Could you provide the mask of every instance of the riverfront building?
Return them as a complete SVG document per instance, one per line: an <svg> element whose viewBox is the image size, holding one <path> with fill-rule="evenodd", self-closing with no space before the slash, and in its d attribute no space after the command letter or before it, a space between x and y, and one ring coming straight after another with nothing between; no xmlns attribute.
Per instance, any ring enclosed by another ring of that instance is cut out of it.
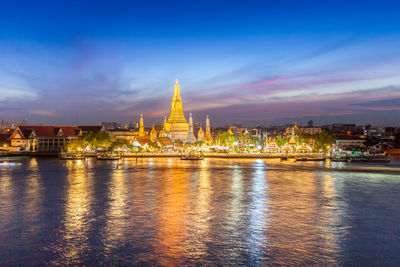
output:
<svg viewBox="0 0 400 267"><path fill-rule="evenodd" d="M322 132L322 128L320 127L302 127L300 128L303 133L313 135L317 134Z"/></svg>
<svg viewBox="0 0 400 267"><path fill-rule="evenodd" d="M106 128L102 125L98 126L78 126L78 127L81 131L82 134L85 135L83 134L93 133L102 132L106 132Z"/></svg>
<svg viewBox="0 0 400 267"><path fill-rule="evenodd" d="M10 140L11 146L22 150L36 152L36 151L43 152L56 152L61 151L65 144L71 141L76 139L82 135L82 131L76 126L17 126L17 127L10 136Z"/></svg>

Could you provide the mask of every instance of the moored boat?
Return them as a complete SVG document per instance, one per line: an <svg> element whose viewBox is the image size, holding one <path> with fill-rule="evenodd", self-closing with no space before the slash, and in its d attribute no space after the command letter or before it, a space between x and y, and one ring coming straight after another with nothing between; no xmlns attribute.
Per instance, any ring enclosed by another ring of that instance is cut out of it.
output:
<svg viewBox="0 0 400 267"><path fill-rule="evenodd" d="M323 158L319 158L307 157L298 157L294 159L297 161L324 161L327 159Z"/></svg>
<svg viewBox="0 0 400 267"><path fill-rule="evenodd" d="M1 156L0 159L0 163L4 163L17 161L28 157L26 156Z"/></svg>
<svg viewBox="0 0 400 267"><path fill-rule="evenodd" d="M335 157L330 160L333 162L348 162L348 159L345 157Z"/></svg>
<svg viewBox="0 0 400 267"><path fill-rule="evenodd" d="M96 156L97 160L119 160L121 158L120 155L112 153L98 153Z"/></svg>
<svg viewBox="0 0 400 267"><path fill-rule="evenodd" d="M363 155L354 157L350 157L348 158L348 162L358 162L363 163L361 162L370 163L386 163L390 162L389 156L388 158L386 154L366 154L368 155Z"/></svg>
<svg viewBox="0 0 400 267"><path fill-rule="evenodd" d="M396 156L400 155L400 148L395 149L397 148L393 149L391 149L387 150L388 153L392 155L396 155Z"/></svg>
<svg viewBox="0 0 400 267"><path fill-rule="evenodd" d="M85 155L81 153L69 152L61 152L59 157L61 158L59 159L68 160L80 160L85 158Z"/></svg>
<svg viewBox="0 0 400 267"><path fill-rule="evenodd" d="M348 162L365 163L389 163L390 161L390 159L386 158L352 158L348 160Z"/></svg>
<svg viewBox="0 0 400 267"><path fill-rule="evenodd" d="M181 160L200 160L204 159L203 155L201 154L187 154L182 156L181 155Z"/></svg>

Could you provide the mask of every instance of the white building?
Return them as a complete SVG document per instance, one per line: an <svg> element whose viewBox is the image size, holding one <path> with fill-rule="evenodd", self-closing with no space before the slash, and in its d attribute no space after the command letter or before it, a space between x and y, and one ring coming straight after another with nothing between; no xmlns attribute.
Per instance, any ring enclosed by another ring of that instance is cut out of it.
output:
<svg viewBox="0 0 400 267"><path fill-rule="evenodd" d="M313 135L317 134L322 132L322 128L318 127L303 127L300 129L304 132L302 133Z"/></svg>
<svg viewBox="0 0 400 267"><path fill-rule="evenodd" d="M337 147L339 148L354 147L359 147L364 145L364 142L365 140L359 137L353 136L340 136L342 137L337 137L335 142Z"/></svg>

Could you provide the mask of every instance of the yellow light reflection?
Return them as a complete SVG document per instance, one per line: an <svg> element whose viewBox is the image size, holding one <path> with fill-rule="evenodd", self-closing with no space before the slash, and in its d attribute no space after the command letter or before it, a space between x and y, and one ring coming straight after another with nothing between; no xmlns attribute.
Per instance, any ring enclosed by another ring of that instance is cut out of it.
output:
<svg viewBox="0 0 400 267"><path fill-rule="evenodd" d="M187 231L185 221L188 203L188 172L183 168L172 167L166 169L162 176L164 178L161 182L162 184L160 200L161 209L160 210L158 231L159 239L159 248L161 257L159 259L160 264L166 266L180 265L187 246Z"/></svg>
<svg viewBox="0 0 400 267"><path fill-rule="evenodd" d="M339 214L338 211L337 194L335 185L334 178L331 173L324 173L320 178L322 184L320 189L325 200L325 205L322 206L320 210L320 217L324 219L323 223L321 225L321 229L322 235L324 239L324 244L326 244L326 249L333 255L333 259L339 256L341 247L339 243L339 240L344 233L339 231L337 226L341 224L341 218L343 218L343 214Z"/></svg>
<svg viewBox="0 0 400 267"><path fill-rule="evenodd" d="M245 211L242 205L243 197L243 179L242 168L236 163L233 167L232 174L231 191L232 199L230 207L230 212L228 221L231 230L230 235L231 240L240 240L241 231L240 228L243 221L243 216ZM233 258L240 258L240 250L231 247L228 252Z"/></svg>
<svg viewBox="0 0 400 267"><path fill-rule="evenodd" d="M103 243L105 244L105 253L111 253L113 248L117 247L118 243L124 242L130 237L126 235L126 230L129 225L128 217L126 215L128 208L127 199L128 189L125 183L126 175L126 171L119 169L112 171L112 178L111 182L109 186L110 190L109 195L110 200L110 204L109 208L106 213L105 239Z"/></svg>
<svg viewBox="0 0 400 267"><path fill-rule="evenodd" d="M18 216L17 212L18 212L15 208L19 199L17 184L15 180L12 176L12 165L10 165L5 162L0 164L0 178L1 176L0 185L0 228L0 232L5 231L11 227L15 227L15 221Z"/></svg>
<svg viewBox="0 0 400 267"><path fill-rule="evenodd" d="M66 162L68 171L67 178L67 186L65 212L65 218L63 222L64 228L63 234L63 247L58 247L60 258L57 264L74 264L78 263L80 258L85 254L89 246L88 243L88 237L90 212L93 196L92 198L93 187L91 173L87 171L83 160L72 160Z"/></svg>
<svg viewBox="0 0 400 267"><path fill-rule="evenodd" d="M191 226L191 231L194 236L190 238L195 242L192 245L193 252L194 250L198 258L202 255L207 255L207 241L209 237L209 233L210 205L210 200L212 192L212 186L210 182L210 171L206 160L202 160L204 161L200 163L201 167L198 174L198 177L194 177L198 180L196 192L192 193L196 195L196 199L194 205Z"/></svg>

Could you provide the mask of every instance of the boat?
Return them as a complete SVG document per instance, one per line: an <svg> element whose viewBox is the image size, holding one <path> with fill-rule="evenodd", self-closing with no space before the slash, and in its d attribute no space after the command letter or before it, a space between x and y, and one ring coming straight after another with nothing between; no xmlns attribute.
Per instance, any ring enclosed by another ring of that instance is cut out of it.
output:
<svg viewBox="0 0 400 267"><path fill-rule="evenodd" d="M189 154L191 153L181 156L181 160L203 160L204 158L202 154Z"/></svg>
<svg viewBox="0 0 400 267"><path fill-rule="evenodd" d="M385 156L381 155L367 155L369 156L353 157L349 158L348 161L348 162L371 163L386 163L390 162L390 159Z"/></svg>
<svg viewBox="0 0 400 267"><path fill-rule="evenodd" d="M85 155L81 153L69 152L61 152L59 157L61 158L59 159L68 160L78 160L85 159Z"/></svg>
<svg viewBox="0 0 400 267"><path fill-rule="evenodd" d="M112 153L97 153L96 157L98 161L99 160L119 160L121 158L120 155Z"/></svg>
<svg viewBox="0 0 400 267"><path fill-rule="evenodd" d="M333 162L348 162L348 158L346 157L332 157L331 160Z"/></svg>
<svg viewBox="0 0 400 267"><path fill-rule="evenodd" d="M396 148L392 149L389 149L387 152L392 155L396 155L396 156L400 155L400 148Z"/></svg>
<svg viewBox="0 0 400 267"><path fill-rule="evenodd" d="M392 160L385 158L377 158L375 159L371 159L367 162L376 163L388 163Z"/></svg>
<svg viewBox="0 0 400 267"><path fill-rule="evenodd" d="M17 161L21 159L27 158L27 156L0 156L0 163L5 163L15 161Z"/></svg>
<svg viewBox="0 0 400 267"><path fill-rule="evenodd" d="M359 163L389 163L390 161L390 159L384 158L352 158L348 160L348 162Z"/></svg>
<svg viewBox="0 0 400 267"><path fill-rule="evenodd" d="M323 158L319 158L305 157L299 157L294 159L296 160L294 161L324 161L327 159Z"/></svg>

